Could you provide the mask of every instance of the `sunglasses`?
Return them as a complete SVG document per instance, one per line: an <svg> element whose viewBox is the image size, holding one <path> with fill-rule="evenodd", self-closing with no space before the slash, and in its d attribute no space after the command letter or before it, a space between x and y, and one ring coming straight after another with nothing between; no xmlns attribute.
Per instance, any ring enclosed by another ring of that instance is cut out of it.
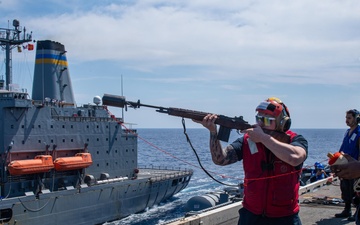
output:
<svg viewBox="0 0 360 225"><path fill-rule="evenodd" d="M261 123L260 122L266 126L270 126L272 122L273 121L277 120L273 117L267 116L256 115L256 117L255 115L257 123Z"/></svg>

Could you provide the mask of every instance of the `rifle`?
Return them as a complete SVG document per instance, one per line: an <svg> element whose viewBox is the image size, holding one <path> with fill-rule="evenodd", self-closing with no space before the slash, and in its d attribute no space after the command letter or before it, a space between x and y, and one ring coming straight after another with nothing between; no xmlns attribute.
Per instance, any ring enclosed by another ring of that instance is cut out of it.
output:
<svg viewBox="0 0 360 225"><path fill-rule="evenodd" d="M155 108L157 112L161 113L165 113L169 115L201 121L202 121L204 117L210 113L179 108L174 108L170 107L168 108L160 106L149 105L140 103L140 99L136 102L126 101L124 96L121 96L106 94L105 93L102 99L103 105L124 108L126 111L128 106L135 109L141 107ZM218 117L214 123L220 125L217 138L222 141L228 142L229 140L230 133L232 129L243 130L254 127L244 120L242 116L236 117L229 117L222 115L218 115ZM263 131L278 140L285 143L290 143L290 137L285 132L263 129Z"/></svg>

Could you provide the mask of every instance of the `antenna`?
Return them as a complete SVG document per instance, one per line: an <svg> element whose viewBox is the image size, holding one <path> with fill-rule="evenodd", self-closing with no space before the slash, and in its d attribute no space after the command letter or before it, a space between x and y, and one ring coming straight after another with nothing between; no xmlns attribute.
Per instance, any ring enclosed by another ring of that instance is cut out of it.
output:
<svg viewBox="0 0 360 225"><path fill-rule="evenodd" d="M26 35L26 29L22 30L21 32L20 22L14 18L13 23L14 28L13 29L7 28L0 28L0 46L4 49L5 49L6 54L6 58L5 62L6 66L6 90L10 90L10 86L12 83L12 49L23 44L24 43L32 41L32 31L30 34ZM19 33L24 32L24 36L22 40Z"/></svg>
<svg viewBox="0 0 360 225"><path fill-rule="evenodd" d="M125 96L123 94L123 77L121 74L121 96ZM122 108L122 120L125 121L124 116L124 108Z"/></svg>

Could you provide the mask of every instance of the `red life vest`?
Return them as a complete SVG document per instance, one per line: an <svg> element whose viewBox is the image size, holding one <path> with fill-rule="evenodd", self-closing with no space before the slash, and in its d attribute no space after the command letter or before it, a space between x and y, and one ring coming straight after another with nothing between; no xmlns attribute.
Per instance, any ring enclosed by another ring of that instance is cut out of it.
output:
<svg viewBox="0 0 360 225"><path fill-rule="evenodd" d="M290 165L277 158L271 151L267 150L263 144L259 143L255 143L248 139L248 135L245 133L243 145L243 165L245 173L244 193L243 206L256 215L263 215L269 217L280 217L293 215L299 211L298 199L299 197L298 192L300 184L299 180L301 169ZM291 131L286 132L290 137L291 141L297 134Z"/></svg>

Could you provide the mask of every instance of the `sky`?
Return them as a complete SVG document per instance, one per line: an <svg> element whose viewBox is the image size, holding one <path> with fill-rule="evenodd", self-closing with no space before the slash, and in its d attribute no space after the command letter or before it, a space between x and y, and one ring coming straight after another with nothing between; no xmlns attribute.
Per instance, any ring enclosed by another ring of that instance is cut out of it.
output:
<svg viewBox="0 0 360 225"><path fill-rule="evenodd" d="M255 123L255 108L261 101L273 96L280 98L289 108L292 121L292 128L346 128L345 111L360 107L360 0L328 0L324 1L302 0L285 1L281 0L254 1L250 0L237 1L193 0L134 0L102 1L58 0L37 1L23 0L0 0L0 28L12 27L13 18L19 20L21 26L32 32L33 40L53 40L65 45L76 103L80 105L92 102L94 96L101 96L105 93L126 96L127 100L158 106L182 108L225 115L230 117L241 116L250 123ZM181 118L160 114L153 109L143 108L125 110L124 119L138 128L182 128ZM13 82L25 88L31 93L34 68L35 51L13 52ZM118 116L122 115L122 109L110 107L111 111ZM202 127L187 119L187 128ZM0 75L5 75L5 67L0 64ZM4 55L3 50L0 56L2 62Z"/></svg>

